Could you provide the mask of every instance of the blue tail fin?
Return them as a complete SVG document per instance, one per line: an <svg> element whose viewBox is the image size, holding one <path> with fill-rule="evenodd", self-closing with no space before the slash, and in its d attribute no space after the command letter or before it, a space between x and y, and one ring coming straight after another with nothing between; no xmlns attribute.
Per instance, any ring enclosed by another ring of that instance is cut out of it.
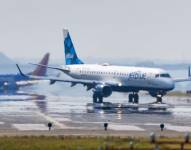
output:
<svg viewBox="0 0 191 150"><path fill-rule="evenodd" d="M65 56L65 61L66 65L80 64L84 64L78 57L77 55L71 39L68 31L69 30L63 29L64 42Z"/></svg>

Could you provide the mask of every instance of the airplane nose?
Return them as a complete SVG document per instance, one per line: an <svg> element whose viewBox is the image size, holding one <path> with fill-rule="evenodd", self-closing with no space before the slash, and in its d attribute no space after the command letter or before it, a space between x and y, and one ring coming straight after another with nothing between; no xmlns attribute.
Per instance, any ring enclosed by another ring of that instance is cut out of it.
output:
<svg viewBox="0 0 191 150"><path fill-rule="evenodd" d="M175 84L173 80L171 79L166 82L166 86L168 90L173 90L175 88Z"/></svg>

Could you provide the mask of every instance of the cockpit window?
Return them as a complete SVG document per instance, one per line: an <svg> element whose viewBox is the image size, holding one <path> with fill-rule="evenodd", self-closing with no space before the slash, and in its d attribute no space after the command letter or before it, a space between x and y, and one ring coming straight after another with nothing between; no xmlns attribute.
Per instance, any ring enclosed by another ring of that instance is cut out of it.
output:
<svg viewBox="0 0 191 150"><path fill-rule="evenodd" d="M166 73L162 73L164 74L156 74L155 77L158 78L159 77L170 78L170 75Z"/></svg>
<svg viewBox="0 0 191 150"><path fill-rule="evenodd" d="M167 74L160 74L160 77L163 77L170 78L170 75L166 73Z"/></svg>

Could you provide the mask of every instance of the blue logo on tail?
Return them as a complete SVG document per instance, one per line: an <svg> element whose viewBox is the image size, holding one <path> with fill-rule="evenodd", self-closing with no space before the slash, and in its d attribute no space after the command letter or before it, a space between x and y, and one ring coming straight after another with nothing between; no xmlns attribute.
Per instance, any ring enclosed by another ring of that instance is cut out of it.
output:
<svg viewBox="0 0 191 150"><path fill-rule="evenodd" d="M84 64L77 56L76 52L71 39L69 34L68 30L63 30L64 36L64 43L65 53L65 57L66 65L79 64Z"/></svg>

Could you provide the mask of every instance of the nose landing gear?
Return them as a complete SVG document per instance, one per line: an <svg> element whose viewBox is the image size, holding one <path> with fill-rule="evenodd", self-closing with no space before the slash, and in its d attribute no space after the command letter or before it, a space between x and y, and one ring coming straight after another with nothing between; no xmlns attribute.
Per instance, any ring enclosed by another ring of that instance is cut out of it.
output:
<svg viewBox="0 0 191 150"><path fill-rule="evenodd" d="M103 103L103 96L99 94L94 92L93 95L93 103Z"/></svg>
<svg viewBox="0 0 191 150"><path fill-rule="evenodd" d="M149 92L149 93L152 97L156 98L156 101L153 103L158 104L164 104L163 101L162 97L167 94L166 93L165 91L156 91L154 92Z"/></svg>
<svg viewBox="0 0 191 150"><path fill-rule="evenodd" d="M156 98L156 103L163 103L162 100L162 95L157 95Z"/></svg>

